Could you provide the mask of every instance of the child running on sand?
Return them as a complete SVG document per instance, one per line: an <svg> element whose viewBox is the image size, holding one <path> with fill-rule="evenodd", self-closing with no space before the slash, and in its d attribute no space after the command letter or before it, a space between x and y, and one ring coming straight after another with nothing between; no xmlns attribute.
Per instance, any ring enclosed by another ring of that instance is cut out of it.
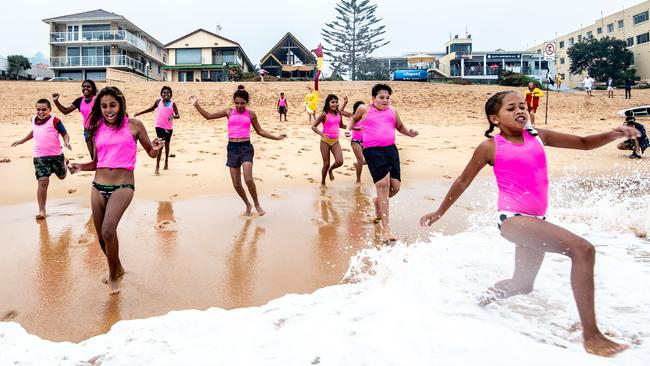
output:
<svg viewBox="0 0 650 366"><path fill-rule="evenodd" d="M594 303L594 275L595 247L585 239L547 221L545 216L548 202L548 177L544 145L585 150L595 149L618 138L637 136L638 132L632 128L622 126L608 132L582 137L546 130L537 130L538 136L531 135L525 127L529 117L524 101L514 91L504 91L491 96L484 107L490 125L484 136L488 138L478 146L465 169L454 182L437 210L423 216L420 220L421 225L432 225L452 206L485 165L493 165L498 187L498 226L503 237L516 244L514 273L511 279L502 280L493 285L482 304L516 295L530 293L546 252L565 254L572 259L571 280L574 295L583 329L584 346L587 352L605 356L611 356L629 347L611 341L602 334L596 323ZM499 135L490 136L496 126L500 129Z"/></svg>
<svg viewBox="0 0 650 366"><path fill-rule="evenodd" d="M262 129L257 119L255 112L247 107L249 100L249 93L245 90L237 90L233 95L234 108L225 109L214 113L209 113L198 104L198 99L195 95L190 97L190 102L205 119L216 119L227 117L228 129L227 162L234 188L246 206L244 216L251 217L253 204L260 217L266 213L260 206L252 171L253 165L254 147L250 142L250 130L251 124L259 136L274 140L281 140L286 138L286 134L274 135ZM244 180L253 201L252 206L241 183L242 166L243 170Z"/></svg>
<svg viewBox="0 0 650 366"><path fill-rule="evenodd" d="M120 292L119 281L125 273L119 257L119 243L117 235L117 226L133 197L135 188L134 181L134 170L136 161L137 141L151 158L155 158L162 147L162 140L158 138L151 141L142 122L134 118L129 118L126 109L126 101L121 91L115 87L105 87L100 92L89 116L89 139L93 148L93 160L89 162L69 164L71 174L81 171L95 171L91 192L91 203L94 223L101 248L107 258L109 270L108 282L112 295Z"/></svg>
<svg viewBox="0 0 650 366"><path fill-rule="evenodd" d="M288 107L287 101L284 95L284 93L280 93L280 99L279 99L277 104L278 112L280 117L280 121L282 121L282 117L284 114L284 119L286 123L287 119L287 115Z"/></svg>
<svg viewBox="0 0 650 366"><path fill-rule="evenodd" d="M395 241L396 237L391 233L389 222L389 198L394 196L399 192L401 180L399 154L395 142L395 130L409 137L415 137L419 134L416 130L407 128L402 122L398 112L390 104L392 89L386 84L376 84L371 90L372 102L369 106L363 105L358 108L345 132L345 136L350 136L350 132L359 121L363 120L363 154L377 191L377 196L374 200L376 214L375 223L381 222L383 241Z"/></svg>
<svg viewBox="0 0 650 366"><path fill-rule="evenodd" d="M363 139L362 126L363 122L361 119L351 131L351 147L357 160L353 165L355 169L356 175L356 184L361 184L361 176L363 165L367 164L366 163L363 154ZM361 105L365 105L364 101L356 101L353 106L353 110L352 114L355 114L358 109Z"/></svg>
<svg viewBox="0 0 650 366"><path fill-rule="evenodd" d="M538 107L540 98L544 96L544 93L540 89L536 87L534 82L530 81L528 84L524 94L528 112L529 112L530 116L530 121L533 126L535 123L535 115L537 112Z"/></svg>
<svg viewBox="0 0 650 366"><path fill-rule="evenodd" d="M168 170L168 163L170 147L170 143L173 132L173 120L180 118L176 103L171 99L173 94L172 89L168 86L163 86L160 93L161 98L156 100L151 107L140 112L135 113L134 117L156 110L155 127L157 137L164 140L165 160L163 170ZM162 150L159 150L156 162L155 174L159 175L159 167L162 154Z"/></svg>
<svg viewBox="0 0 650 366"><path fill-rule="evenodd" d="M74 100L70 106L66 107L61 104L59 100L60 94L56 92L52 94L54 103L61 113L67 115L76 109L80 112L83 118L84 135L84 139L89 152L92 154L92 150L87 130L88 126L87 120L96 98L97 88L93 80L87 79L82 82L82 96Z"/></svg>
<svg viewBox="0 0 650 366"><path fill-rule="evenodd" d="M329 94L326 98L322 114L312 124L311 128L315 133L321 136L320 143L320 149L323 161L323 165L321 173L321 187L326 187L326 178L328 174L331 181L335 179L333 171L343 164L343 157L340 143L339 142L339 128L345 129L346 125L343 122L343 116L349 117L353 116L348 112L343 111L348 101L347 95L343 97L344 102L339 111L338 98L335 94ZM330 153L334 156L335 162L330 167ZM322 123L323 127L322 132L318 130L318 125Z"/></svg>
<svg viewBox="0 0 650 366"><path fill-rule="evenodd" d="M51 114L51 103L46 99L39 99L36 103L36 116L32 117L32 130L22 139L13 142L11 146L14 147L23 143L33 138L34 142L33 153L34 153L33 162L35 170L35 175L38 182L37 194L37 198L39 209L35 219L44 219L46 216L46 209L47 191L49 184L49 177L53 173L61 180L65 178L67 174L67 160L63 155L59 139L59 135L63 136L64 144L71 151L70 138L63 124L58 118Z"/></svg>

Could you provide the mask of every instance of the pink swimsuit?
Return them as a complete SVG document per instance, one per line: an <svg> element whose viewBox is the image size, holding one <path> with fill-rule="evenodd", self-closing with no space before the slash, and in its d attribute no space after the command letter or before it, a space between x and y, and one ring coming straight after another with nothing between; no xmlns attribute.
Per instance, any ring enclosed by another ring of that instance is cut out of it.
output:
<svg viewBox="0 0 650 366"><path fill-rule="evenodd" d="M545 216L548 204L548 175L546 158L542 142L524 130L523 135L524 140L522 144L511 143L499 134L494 135L495 149L494 172L498 187L498 210L503 212L541 217Z"/></svg>
<svg viewBox="0 0 650 366"><path fill-rule="evenodd" d="M83 117L83 124L85 129L89 129L89 123L88 118L92 110L92 108L96 98L94 95L89 103L85 103L85 99L83 96L79 107L79 110Z"/></svg>
<svg viewBox="0 0 650 366"><path fill-rule="evenodd" d="M286 107L286 98L281 99L279 101L279 105L277 106L282 107Z"/></svg>
<svg viewBox="0 0 650 366"><path fill-rule="evenodd" d="M337 139L339 136L339 128L342 116L338 114L327 113L327 117L323 124L323 128L322 132L330 139Z"/></svg>
<svg viewBox="0 0 650 366"><path fill-rule="evenodd" d="M34 157L41 158L39 157L56 156L61 155L62 151L59 138L59 133L54 125L54 115L51 115L49 119L43 124L35 124L36 117L32 117L33 134L34 144L33 149Z"/></svg>
<svg viewBox="0 0 650 366"><path fill-rule="evenodd" d="M396 120L395 113L392 107L389 107L384 110L377 110L373 103L369 109L364 121L364 127L362 133L364 148L375 147L381 147L390 146L395 144L395 132Z"/></svg>
<svg viewBox="0 0 650 366"><path fill-rule="evenodd" d="M243 113L238 112L236 108L233 108L228 118L228 138L240 139L243 138L250 138L251 116L247 107Z"/></svg>
<svg viewBox="0 0 650 366"><path fill-rule="evenodd" d="M169 99L169 106L165 106L165 102L161 99L158 103L156 111L155 126L167 130L173 130L174 103L173 100Z"/></svg>
<svg viewBox="0 0 650 366"><path fill-rule="evenodd" d="M122 127L116 130L106 125L104 118L100 119L94 142L97 154L97 161L96 168L112 168L127 169L133 171L135 167L137 148L136 141L130 130L127 116L125 115Z"/></svg>

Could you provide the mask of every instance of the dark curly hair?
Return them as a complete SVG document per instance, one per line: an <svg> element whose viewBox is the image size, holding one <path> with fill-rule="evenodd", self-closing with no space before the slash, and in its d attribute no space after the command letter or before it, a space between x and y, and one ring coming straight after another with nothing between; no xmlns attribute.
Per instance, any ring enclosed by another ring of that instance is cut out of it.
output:
<svg viewBox="0 0 650 366"><path fill-rule="evenodd" d="M485 137L490 138L494 137L491 134L496 126L490 119L491 116L498 114L499 110L500 110L505 96L512 93L516 93L513 91L501 91L491 96L488 100L485 105L485 111L487 119L488 119L489 127L484 133Z"/></svg>

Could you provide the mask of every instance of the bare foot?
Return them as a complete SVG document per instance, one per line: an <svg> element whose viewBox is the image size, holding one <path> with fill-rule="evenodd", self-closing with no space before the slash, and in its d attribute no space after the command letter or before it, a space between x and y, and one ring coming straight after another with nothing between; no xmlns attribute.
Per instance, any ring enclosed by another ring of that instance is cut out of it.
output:
<svg viewBox="0 0 650 366"><path fill-rule="evenodd" d="M397 237L393 234L389 228L384 228L382 231L382 242L383 240L384 244L389 243L393 243L397 241Z"/></svg>
<svg viewBox="0 0 650 366"><path fill-rule="evenodd" d="M165 164L163 170L168 170L168 164Z"/></svg>
<svg viewBox="0 0 650 366"><path fill-rule="evenodd" d="M261 207L260 205L256 205L255 207L257 212L259 216L264 216L266 213Z"/></svg>
<svg viewBox="0 0 650 366"><path fill-rule="evenodd" d="M625 350L629 348L629 346L624 344L620 344L613 341L607 338L603 334L599 333L591 337L584 339L584 345L586 352L601 356L610 357Z"/></svg>
<svg viewBox="0 0 650 366"><path fill-rule="evenodd" d="M252 216L252 206L248 205L246 207L245 213L244 211L243 216L248 217Z"/></svg>
<svg viewBox="0 0 650 366"><path fill-rule="evenodd" d="M376 224L380 223L382 219L381 220L381 215L379 214L378 205L378 198L374 198L373 201L374 206L375 210L375 218L373 219L373 223Z"/></svg>
<svg viewBox="0 0 650 366"><path fill-rule="evenodd" d="M335 179L335 177L332 170L330 169L328 173L329 173L329 177L330 181L334 181Z"/></svg>
<svg viewBox="0 0 650 366"><path fill-rule="evenodd" d="M110 280L109 283L110 291L110 295L114 295L120 293L121 289L119 286L119 280L117 279L113 280Z"/></svg>
<svg viewBox="0 0 650 366"><path fill-rule="evenodd" d="M46 216L45 211L46 210L39 210L38 214L34 217L38 220L45 219Z"/></svg>
<svg viewBox="0 0 650 366"><path fill-rule="evenodd" d="M160 168L156 168L154 173L155 175L159 175L160 174L159 169Z"/></svg>
<svg viewBox="0 0 650 366"><path fill-rule="evenodd" d="M478 299L480 306L485 306L497 300L504 299L517 295L528 294L534 290L532 286L517 285L510 279L505 279L507 280L502 280L496 283L491 287L486 290Z"/></svg>

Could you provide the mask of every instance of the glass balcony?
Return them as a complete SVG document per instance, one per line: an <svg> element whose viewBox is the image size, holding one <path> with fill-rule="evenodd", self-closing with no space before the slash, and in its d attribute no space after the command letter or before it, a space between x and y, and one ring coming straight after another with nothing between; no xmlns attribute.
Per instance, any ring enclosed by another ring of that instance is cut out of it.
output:
<svg viewBox="0 0 650 366"><path fill-rule="evenodd" d="M77 56L55 57L50 57L50 67L55 68L91 67L117 67L133 69L142 73L145 73L145 66L140 62L128 56L122 55L116 55L114 56Z"/></svg>
<svg viewBox="0 0 650 366"><path fill-rule="evenodd" d="M102 42L125 41L135 46L144 51L146 51L146 42L129 32L124 30L120 30L116 31L106 31L74 32L50 32L50 43L60 44L63 43L86 42Z"/></svg>

